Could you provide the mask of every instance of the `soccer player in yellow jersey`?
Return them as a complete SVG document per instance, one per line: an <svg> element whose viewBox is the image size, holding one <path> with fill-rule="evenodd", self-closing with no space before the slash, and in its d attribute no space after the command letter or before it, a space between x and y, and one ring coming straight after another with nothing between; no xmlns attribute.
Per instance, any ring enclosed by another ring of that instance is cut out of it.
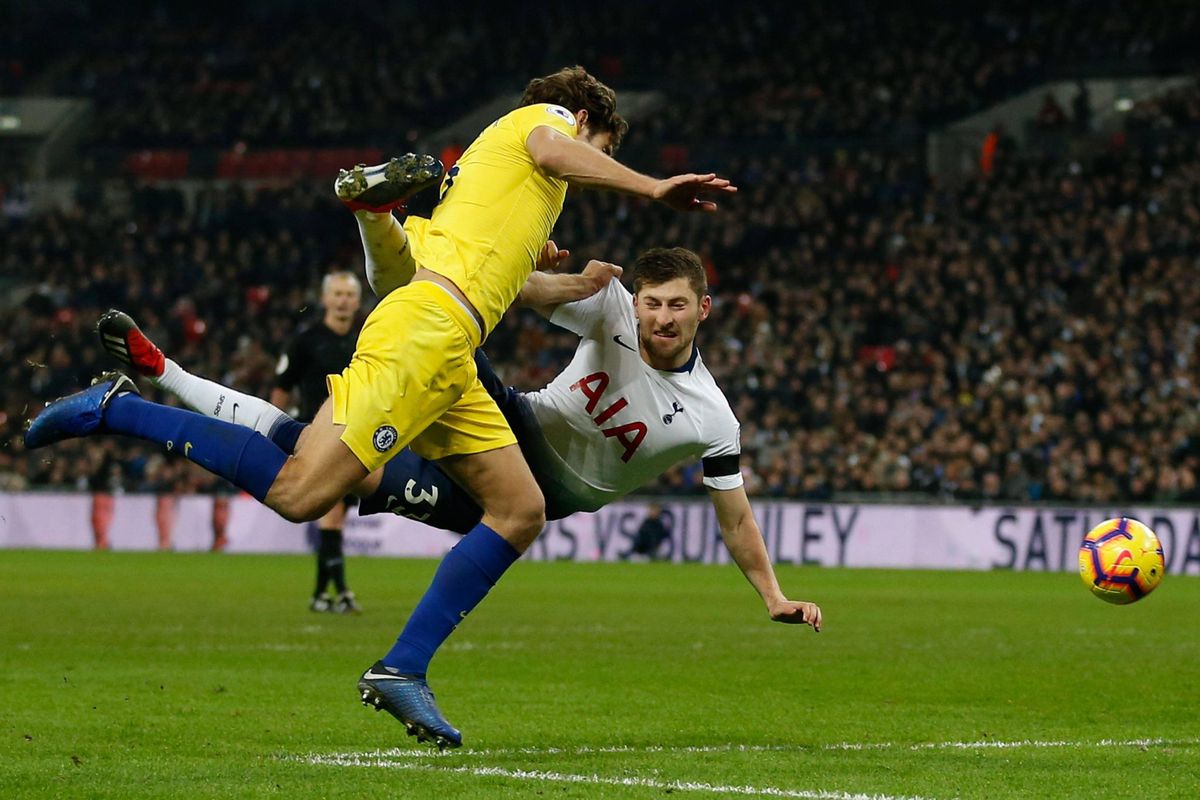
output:
<svg viewBox="0 0 1200 800"><path fill-rule="evenodd" d="M373 290L386 295L366 319L351 363L340 375L329 375L330 397L301 436L286 426L270 437L221 420L144 401L126 376L117 375L47 407L25 434L29 448L99 432L123 433L158 442L234 482L290 521L315 520L403 447L438 462L485 510L480 522L444 559L393 648L360 677L362 700L397 717L411 734L442 747L459 747L462 735L439 712L424 676L437 648L538 535L544 524L544 499L503 415L478 380L473 354L524 286L560 212L568 185L624 192L650 198L682 211L715 211L716 204L704 196L737 191L716 174L691 174L656 180L624 167L610 157L628 127L616 111L616 93L577 66L529 82L519 108L486 127L442 182L440 202L428 221L410 217L402 229L392 220L360 216L360 224L380 226L367 238L408 254L400 271L368 270ZM432 158L409 157L389 167L357 171L339 181L339 193L367 209L374 194L391 192L397 202L428 185L441 169Z"/></svg>

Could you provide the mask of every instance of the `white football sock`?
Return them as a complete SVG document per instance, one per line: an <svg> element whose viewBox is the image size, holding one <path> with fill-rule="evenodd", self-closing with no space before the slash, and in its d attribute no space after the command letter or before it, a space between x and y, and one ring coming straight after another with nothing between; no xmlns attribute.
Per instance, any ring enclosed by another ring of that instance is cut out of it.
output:
<svg viewBox="0 0 1200 800"><path fill-rule="evenodd" d="M201 414L253 429L268 437L280 423L290 418L286 413L266 401L189 373L171 359L166 358L162 376L151 380L155 385L177 396L188 406Z"/></svg>
<svg viewBox="0 0 1200 800"><path fill-rule="evenodd" d="M409 243L403 227L391 212L378 213L360 210L354 213L363 243L368 283L377 297L383 297L392 291L410 282L417 268L409 247Z"/></svg>

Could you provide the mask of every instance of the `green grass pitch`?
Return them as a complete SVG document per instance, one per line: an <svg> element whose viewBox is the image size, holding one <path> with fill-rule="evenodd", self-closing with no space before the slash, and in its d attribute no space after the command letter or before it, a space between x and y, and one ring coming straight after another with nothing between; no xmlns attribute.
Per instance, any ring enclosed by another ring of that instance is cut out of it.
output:
<svg viewBox="0 0 1200 800"><path fill-rule="evenodd" d="M351 558L348 572L367 613L355 618L312 613L305 609L313 562L297 557L0 551L0 782L5 798L255 797L546 798L777 797L822 798L1195 798L1200 792L1200 579L1170 576L1154 595L1130 607L1111 607L1091 597L1074 574L783 569L780 578L792 596L822 603L825 631L772 624L736 568L653 564L520 563L450 640L432 666L431 680L446 715L464 731L465 750L443 754L412 744L396 721L360 706L354 686L360 672L387 649L434 570L432 562Z"/></svg>

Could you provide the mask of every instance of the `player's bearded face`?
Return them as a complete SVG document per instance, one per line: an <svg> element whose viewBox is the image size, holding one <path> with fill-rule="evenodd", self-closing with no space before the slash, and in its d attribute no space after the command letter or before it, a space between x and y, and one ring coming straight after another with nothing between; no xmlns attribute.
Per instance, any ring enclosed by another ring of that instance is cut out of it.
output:
<svg viewBox="0 0 1200 800"><path fill-rule="evenodd" d="M711 307L711 297L699 298L686 278L677 278L662 284L642 286L635 298L635 308L638 320L641 351L650 365L658 369L670 369L682 366L690 357L699 323L707 317Z"/></svg>

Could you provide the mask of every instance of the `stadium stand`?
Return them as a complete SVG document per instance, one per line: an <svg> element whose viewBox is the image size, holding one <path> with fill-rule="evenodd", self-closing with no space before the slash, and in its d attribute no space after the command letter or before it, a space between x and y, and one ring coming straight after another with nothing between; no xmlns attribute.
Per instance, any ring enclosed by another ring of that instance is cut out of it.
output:
<svg viewBox="0 0 1200 800"><path fill-rule="evenodd" d="M185 366L265 397L284 338L310 311L323 269L362 263L355 228L322 181L303 178L405 146L524 75L580 60L617 85L663 88L668 103L630 136L630 154L641 167L687 166L697 145L722 148L721 162L743 190L721 215L706 219L674 217L611 195L572 198L555 234L581 264L590 256L627 263L644 246L684 243L705 257L717 308L700 333L703 356L742 419L748 487L756 495L821 499L884 491L935 499L1118 502L1200 500L1196 359L1200 200L1200 90L1193 86L1134 106L1124 132L1102 146L998 151L992 171L957 186L939 186L927 176L919 143L926 128L1071 70L1160 69L1177 65L1197 27L1196 9L1085 3L965 6L930 24L917 14L859 2L821 8L839 24L812 25L803 12L728 14L715 4L664 5L656 16L622 4L592 17L570 3L549 3L520 43L489 35L517 12L495 3L442 37L421 4L385 9L356 7L332 30L289 2L229 10L245 21L236 37L204 23L198 11L133 8L100 20L87 3L69 5L57 28L73 57L16 48L0 79L4 91L50 90L92 97L97 105L87 174L72 210L32 212L12 165L2 172L0 280L36 279L28 296L1 317L0 485L190 491L211 485L197 468L163 466L161 455L127 442L74 442L49 458L21 452L18 433L30 407L84 384L106 364L90 333L96 316L111 304L127 309ZM524 389L544 385L574 348L574 338L524 313L511 313L487 345L506 378ZM275 182L203 184L198 191L136 178L101 182L111 172L159 180L209 174L232 179L295 178ZM363 21L403 28L413 49L399 57L364 31ZM700 493L699 470L687 466L667 474L653 491ZM264 57L273 8L300 15ZM704 52L715 28L721 72L681 53ZM24 32L46 36L47 20L31 14Z"/></svg>
<svg viewBox="0 0 1200 800"><path fill-rule="evenodd" d="M580 61L620 87L664 89L673 102L642 134L657 139L791 138L816 135L895 134L962 115L1053 75L1082 70L1123 73L1160 71L1188 54L1200 19L1197 9L1163 4L997 2L937 8L930 16L887 4L859 1L832 5L760 4L731 14L726 3L668 1L649 13L638 3L617 3L590 10L571 2L475 4L447 27L443 11L429 3L378 4L342 3L336 21L301 2L234 3L223 1L203 7L143 2L126 4L118 11L89 3L51 2L11 19L22 46L8 65L8 82L38 92L92 97L97 106L94 145L127 149L209 147L371 146L390 148L442 125L463 109L501 90L513 91L512 78ZM522 37L496 35L520 25Z"/></svg>

